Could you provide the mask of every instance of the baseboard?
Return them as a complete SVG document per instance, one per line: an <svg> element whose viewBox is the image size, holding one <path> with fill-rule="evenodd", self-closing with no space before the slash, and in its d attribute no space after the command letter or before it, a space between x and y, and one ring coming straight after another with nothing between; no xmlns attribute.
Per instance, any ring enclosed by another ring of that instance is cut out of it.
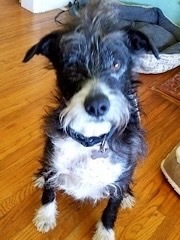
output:
<svg viewBox="0 0 180 240"><path fill-rule="evenodd" d="M22 7L34 13L39 13L44 12L55 9L60 8L66 6L69 2L69 0L21 0L21 7Z"/></svg>

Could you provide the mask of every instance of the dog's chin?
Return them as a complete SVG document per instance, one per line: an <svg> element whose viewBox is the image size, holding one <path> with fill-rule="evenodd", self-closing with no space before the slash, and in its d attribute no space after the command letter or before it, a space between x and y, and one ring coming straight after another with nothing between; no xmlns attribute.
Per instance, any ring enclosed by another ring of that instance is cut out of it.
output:
<svg viewBox="0 0 180 240"><path fill-rule="evenodd" d="M95 122L87 122L82 125L81 125L74 121L75 122L71 122L69 126L74 130L79 133L85 136L86 137L98 136L109 133L109 132L111 129L112 125L111 123L107 121Z"/></svg>

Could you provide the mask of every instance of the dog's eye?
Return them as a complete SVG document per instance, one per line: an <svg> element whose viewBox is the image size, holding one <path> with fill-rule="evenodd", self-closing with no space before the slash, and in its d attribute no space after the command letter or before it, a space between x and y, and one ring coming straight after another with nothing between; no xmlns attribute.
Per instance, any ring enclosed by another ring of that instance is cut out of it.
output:
<svg viewBox="0 0 180 240"><path fill-rule="evenodd" d="M112 65L111 70L114 71L114 72L119 70L121 66L121 65L120 61L116 60L117 61L114 61Z"/></svg>

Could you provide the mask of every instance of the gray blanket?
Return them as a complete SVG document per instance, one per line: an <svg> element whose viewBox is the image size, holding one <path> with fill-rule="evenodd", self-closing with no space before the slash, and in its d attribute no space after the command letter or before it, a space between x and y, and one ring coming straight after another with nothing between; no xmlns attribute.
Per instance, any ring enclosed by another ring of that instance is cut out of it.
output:
<svg viewBox="0 0 180 240"><path fill-rule="evenodd" d="M160 52L171 53L180 53L180 28L172 23L169 19L165 17L163 13L159 8L151 7L147 8L145 7L135 6L121 5L121 10L119 15L120 19L127 21L127 24L131 25L132 27L141 31L147 35L151 40L154 44L156 46L157 46Z"/></svg>

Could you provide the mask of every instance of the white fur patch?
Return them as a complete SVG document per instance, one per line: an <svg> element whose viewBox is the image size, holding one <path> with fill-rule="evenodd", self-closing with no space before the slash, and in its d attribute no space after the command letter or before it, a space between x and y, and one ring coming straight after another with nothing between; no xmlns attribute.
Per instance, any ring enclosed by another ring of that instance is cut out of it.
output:
<svg viewBox="0 0 180 240"><path fill-rule="evenodd" d="M130 209L134 207L135 202L135 198L131 195L130 194L126 194L126 195L123 199L121 203L121 208L123 209L130 208Z"/></svg>
<svg viewBox="0 0 180 240"><path fill-rule="evenodd" d="M34 177L33 180L34 182L34 186L39 188L43 188L45 183L45 180L43 176L39 177Z"/></svg>
<svg viewBox="0 0 180 240"><path fill-rule="evenodd" d="M96 145L92 147L85 147L68 137L69 138L54 140L55 150L54 156L52 160L52 171L57 173L49 179L50 184L58 188L64 190L68 194L72 196L76 199L80 199L83 200L87 198L91 199L95 201L101 198L109 197L109 187L116 189L116 187L113 183L117 180L124 170L124 163L120 162L114 164L111 160L111 151L109 154L108 158L102 158L92 159L91 156L93 150L99 150L100 146Z"/></svg>
<svg viewBox="0 0 180 240"><path fill-rule="evenodd" d="M47 232L52 229L56 226L56 222L57 210L56 202L54 199L54 201L48 204L41 206L36 212L35 216L33 220L33 222L35 225L38 231L43 233Z"/></svg>
<svg viewBox="0 0 180 240"><path fill-rule="evenodd" d="M95 234L92 239L93 240L115 240L115 234L113 230L114 229L107 229L103 226L102 222L100 222L97 224L97 228Z"/></svg>

